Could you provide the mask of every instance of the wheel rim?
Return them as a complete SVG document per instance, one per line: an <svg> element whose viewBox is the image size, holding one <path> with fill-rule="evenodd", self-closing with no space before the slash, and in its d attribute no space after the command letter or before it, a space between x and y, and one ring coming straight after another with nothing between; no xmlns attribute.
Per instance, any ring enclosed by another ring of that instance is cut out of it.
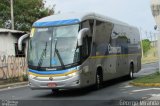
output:
<svg viewBox="0 0 160 106"><path fill-rule="evenodd" d="M56 93L60 90L57 89L52 89L52 93Z"/></svg>
<svg viewBox="0 0 160 106"><path fill-rule="evenodd" d="M130 76L132 79L133 75L132 70L130 73Z"/></svg>
<svg viewBox="0 0 160 106"><path fill-rule="evenodd" d="M130 76L131 80L133 77L133 69L131 67Z"/></svg>
<svg viewBox="0 0 160 106"><path fill-rule="evenodd" d="M100 88L100 77L97 73L97 88Z"/></svg>

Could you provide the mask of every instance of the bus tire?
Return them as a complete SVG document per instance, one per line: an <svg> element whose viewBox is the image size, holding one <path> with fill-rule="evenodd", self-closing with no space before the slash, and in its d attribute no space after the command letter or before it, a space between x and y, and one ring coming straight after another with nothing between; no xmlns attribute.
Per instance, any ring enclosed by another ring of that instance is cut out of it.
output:
<svg viewBox="0 0 160 106"><path fill-rule="evenodd" d="M135 77L133 75L134 71L134 67L133 63L131 63L130 68L129 75L128 75L130 80L131 80Z"/></svg>
<svg viewBox="0 0 160 106"><path fill-rule="evenodd" d="M52 89L52 94L57 94L59 91L59 89Z"/></svg>
<svg viewBox="0 0 160 106"><path fill-rule="evenodd" d="M103 87L103 78L102 74L98 73L96 75L96 89L99 89Z"/></svg>

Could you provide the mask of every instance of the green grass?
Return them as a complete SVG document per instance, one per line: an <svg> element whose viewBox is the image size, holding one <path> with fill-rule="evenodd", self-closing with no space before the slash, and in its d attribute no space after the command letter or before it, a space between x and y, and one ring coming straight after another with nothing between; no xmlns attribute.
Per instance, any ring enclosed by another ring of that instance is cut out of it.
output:
<svg viewBox="0 0 160 106"><path fill-rule="evenodd" d="M133 79L133 83L160 83L160 73L158 72L155 73L150 75L149 75L138 78L134 80Z"/></svg>

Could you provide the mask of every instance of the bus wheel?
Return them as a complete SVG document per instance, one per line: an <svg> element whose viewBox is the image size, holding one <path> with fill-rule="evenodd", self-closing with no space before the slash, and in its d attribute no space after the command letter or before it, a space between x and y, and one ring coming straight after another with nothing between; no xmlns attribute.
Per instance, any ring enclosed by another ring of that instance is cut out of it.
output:
<svg viewBox="0 0 160 106"><path fill-rule="evenodd" d="M134 70L134 67L132 63L130 66L129 79L133 79L134 78L133 74Z"/></svg>
<svg viewBox="0 0 160 106"><path fill-rule="evenodd" d="M52 89L52 94L57 94L59 91L59 89Z"/></svg>
<svg viewBox="0 0 160 106"><path fill-rule="evenodd" d="M102 88L103 84L101 83L103 83L103 79L102 75L97 73L96 76L96 89L98 89Z"/></svg>

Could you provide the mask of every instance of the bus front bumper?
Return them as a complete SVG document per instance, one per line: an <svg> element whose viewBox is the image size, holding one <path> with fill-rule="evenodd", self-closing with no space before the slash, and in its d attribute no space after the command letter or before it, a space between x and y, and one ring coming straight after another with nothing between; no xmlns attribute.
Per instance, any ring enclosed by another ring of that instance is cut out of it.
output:
<svg viewBox="0 0 160 106"><path fill-rule="evenodd" d="M34 77L29 76L29 82L30 88L34 90L37 89L69 89L80 88L81 86L80 78L79 75L75 75L77 76L67 77L69 76L59 77L52 78L48 77L42 78L43 77L38 77L32 78ZM51 84L55 86L49 86L49 84L51 85Z"/></svg>

